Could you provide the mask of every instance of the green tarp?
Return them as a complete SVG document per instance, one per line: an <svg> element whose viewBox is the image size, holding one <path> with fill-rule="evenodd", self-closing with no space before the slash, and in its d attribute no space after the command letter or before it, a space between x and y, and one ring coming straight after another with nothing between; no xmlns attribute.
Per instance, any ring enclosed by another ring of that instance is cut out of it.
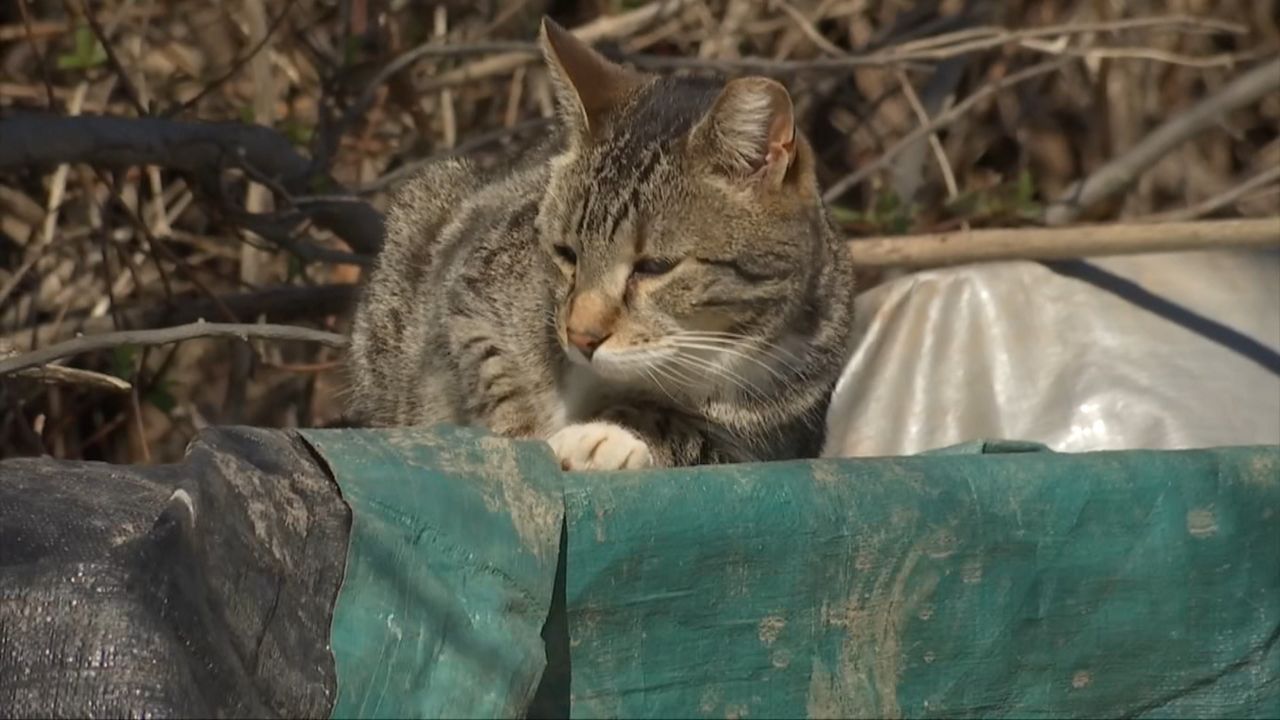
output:
<svg viewBox="0 0 1280 720"><path fill-rule="evenodd" d="M553 650L544 696L566 693L573 717L1278 717L1280 704L1280 447L1059 455L1024 444L976 444L960 452L905 458L801 462L622 473L561 473L541 443L512 442L462 429L304 433L328 463L354 513L347 574L334 617L332 639L338 678L337 716L510 716L528 706L546 660L539 635L550 612L557 560L563 577L549 633ZM567 651L553 640L567 624Z"/></svg>
<svg viewBox="0 0 1280 720"><path fill-rule="evenodd" d="M485 435L444 429L428 434L403 429L378 432L306 432L337 474L343 497L353 511L345 578L335 608L331 639L339 681L334 718L507 717L521 715L543 672L544 652L540 635L552 596L563 511L558 484L559 469L551 455Z"/></svg>

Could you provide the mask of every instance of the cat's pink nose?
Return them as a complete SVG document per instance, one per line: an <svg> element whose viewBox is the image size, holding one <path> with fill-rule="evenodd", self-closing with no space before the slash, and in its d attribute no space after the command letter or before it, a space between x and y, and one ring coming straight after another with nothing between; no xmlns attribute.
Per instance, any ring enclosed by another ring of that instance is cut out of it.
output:
<svg viewBox="0 0 1280 720"><path fill-rule="evenodd" d="M597 349L607 338L608 334L602 335L592 332L581 332L569 329L567 332L568 341L575 347L583 353L585 357L589 360Z"/></svg>

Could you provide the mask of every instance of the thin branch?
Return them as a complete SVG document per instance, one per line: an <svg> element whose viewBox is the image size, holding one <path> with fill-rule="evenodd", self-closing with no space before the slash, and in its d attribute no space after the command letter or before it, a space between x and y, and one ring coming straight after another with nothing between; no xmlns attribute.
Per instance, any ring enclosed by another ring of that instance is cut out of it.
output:
<svg viewBox="0 0 1280 720"><path fill-rule="evenodd" d="M39 39L52 38L67 34L75 29L73 20L41 20L22 25L0 25L0 43L9 42L23 38L28 26L32 36ZM140 19L147 20L162 14L169 9L158 5L143 8L135 4L119 7L110 14L111 19L116 22L132 19ZM25 10L20 3L18 7L20 14ZM32 0L26 0L27 4Z"/></svg>
<svg viewBox="0 0 1280 720"><path fill-rule="evenodd" d="M831 202L843 195L847 190L866 180L876 172L890 165L897 155L919 140L953 123L984 99L1020 83L1058 70L1071 60L1059 59L1038 64L1007 76L996 82L986 85L949 109L904 136L872 162L862 167L833 184L824 194L824 200Z"/></svg>
<svg viewBox="0 0 1280 720"><path fill-rule="evenodd" d="M347 109L341 122L346 125L352 122L353 118L366 112L376 98L378 89L395 75L426 57L459 57L473 55L496 53L537 53L537 45L529 42L480 42L460 44L443 43L438 40L433 40L417 46L399 55L382 68L366 85L359 99Z"/></svg>
<svg viewBox="0 0 1280 720"><path fill-rule="evenodd" d="M794 23L799 30L807 39L824 52L833 56L842 56L846 54L844 50L834 44L819 32L810 20L787 0L776 0L774 7L783 11Z"/></svg>
<svg viewBox="0 0 1280 720"><path fill-rule="evenodd" d="M113 199L124 212L139 234L144 238L151 249L164 254L169 261L173 263L186 278L217 305L217 297L212 291L198 276L194 268L182 258L175 253L159 238L151 233L147 225L125 201L115 181L98 170L99 178L109 190ZM118 317L118 308L114 297L110 295L110 285L107 286L110 303L110 309L114 317ZM218 305L218 309L228 321L237 319L229 308ZM104 268L108 265L104 257ZM157 261L157 268L161 267Z"/></svg>
<svg viewBox="0 0 1280 720"><path fill-rule="evenodd" d="M1031 228L999 229L900 237L850 240L848 246L853 264L858 267L927 267L1006 260L1059 260L1101 256L1208 249L1280 247L1280 218L1151 224L1147 223L1074 226L1067 228Z"/></svg>
<svg viewBox="0 0 1280 720"><path fill-rule="evenodd" d="M240 320L253 319L263 315L275 322L288 322L343 313L350 309L358 294L358 287L347 283L306 287L284 286L248 292L219 295L215 298L195 298L175 299L179 304L172 308L150 302L123 306L118 311L121 323L124 327L141 329L189 323L212 316L227 308ZM81 317L38 324L0 339L0 343L7 343L19 351L47 345L79 333L89 334L109 332L114 329L112 318L103 317Z"/></svg>
<svg viewBox="0 0 1280 720"><path fill-rule="evenodd" d="M144 106L139 93L117 55L110 41L106 31L98 21L87 1L79 0L79 11L85 18L98 42L102 47L108 63L117 76L126 96L139 116L145 116L149 114L148 109ZM65 4L69 13L72 9L69 2Z"/></svg>
<svg viewBox="0 0 1280 720"><path fill-rule="evenodd" d="M946 153L936 132L928 134L928 141L943 177L949 200L954 200L959 194L958 187L953 170L946 155ZM917 94L905 72L899 68L895 74L907 101L921 126L929 123L929 114ZM919 172L912 173L918 177Z"/></svg>
<svg viewBox="0 0 1280 720"><path fill-rule="evenodd" d="M1244 181L1215 196L1189 207L1177 209L1137 219L1142 222L1162 222L1189 221L1212 213L1243 198L1255 190L1280 179L1280 165L1258 173Z"/></svg>
<svg viewBox="0 0 1280 720"><path fill-rule="evenodd" d="M16 372L12 375L18 379L32 381L48 385L67 385L94 388L116 393L129 392L133 387L130 382L112 375L89 370L58 365L46 365L38 367L28 368ZM0 340L0 359L16 356L18 351L10 345Z"/></svg>
<svg viewBox="0 0 1280 720"><path fill-rule="evenodd" d="M349 344L345 335L296 326L260 324L226 324L198 322L186 325L149 330L120 331L79 337L39 350L0 360L0 376L48 364L57 360L85 353L125 346L150 346L165 345L192 339L213 337L236 338L247 341L251 339L310 342L342 349Z"/></svg>
<svg viewBox="0 0 1280 720"><path fill-rule="evenodd" d="M18 11L22 17L26 40L39 69L46 93L47 108L52 111L55 104L55 93L45 56L36 42L32 22L26 0L17 0Z"/></svg>
<svg viewBox="0 0 1280 720"><path fill-rule="evenodd" d="M445 159L465 155L482 147L517 135L528 130L543 129L551 124L551 119L538 117L525 120L510 127L502 127L483 133L478 134L452 148L407 163L354 190L360 195L367 195L383 191L398 184L427 166Z"/></svg>
<svg viewBox="0 0 1280 720"><path fill-rule="evenodd" d="M1028 39L1144 29L1176 28L1185 32L1205 34L1220 33L1243 35L1248 34L1248 28L1239 23L1202 16L1183 14L1066 23L1057 25L1049 25L1013 31L1001 26L987 26L971 27L947 33L931 35L896 45L896 49L901 52L914 52L937 49L943 46L962 46L969 42L999 40L999 44Z"/></svg>
<svg viewBox="0 0 1280 720"><path fill-rule="evenodd" d="M779 75L839 72L861 67L902 66L937 61L1039 39L1094 33L1169 28L1189 32L1212 32L1241 35L1248 29L1236 23L1183 15L1169 15L1108 21L1071 23L1017 30L996 26L970 28L897 45L866 53L844 53L836 56L801 60L775 60L764 58L698 58L629 54L622 59L642 69L663 70L697 68L731 72L756 72ZM423 90L429 91L505 73L537 59L539 50L535 43L512 43L508 52L478 61L445 73L431 80ZM662 8L655 3L627 14L606 17L575 29L575 34L589 42L625 35L635 26L658 18ZM1147 59L1218 65L1232 62L1232 57L1219 55L1208 58L1146 56L1141 59ZM1132 48L1116 48L1119 57L1133 57ZM1025 49L1043 51L1042 45ZM634 15L646 10L643 18ZM483 46L457 46L462 48Z"/></svg>
<svg viewBox="0 0 1280 720"><path fill-rule="evenodd" d="M1075 183L1066 190L1058 200L1046 207L1043 218L1046 225L1061 225L1070 223L1099 202L1127 189L1142 173L1167 155L1173 148L1218 123L1228 113L1256 102L1272 93L1280 92L1280 58L1260 65L1234 79L1217 92L1185 111L1175 113L1165 122L1120 156L1112 160L1083 180Z"/></svg>
<svg viewBox="0 0 1280 720"><path fill-rule="evenodd" d="M601 17L572 30L573 34L585 42L591 43L629 35L656 22L672 16L689 4L691 0L663 0L645 4L635 9L615 15ZM532 61L537 57L538 51L536 44L530 43L519 51L500 54L446 72L428 82L422 91L429 92L486 77L503 74Z"/></svg>
<svg viewBox="0 0 1280 720"><path fill-rule="evenodd" d="M1093 47L1062 47L1058 44L1042 41L1024 40L1018 44L1023 48L1039 53L1058 56L1070 56L1094 61L1106 59L1119 60L1143 60L1187 67L1200 68L1231 67L1274 54L1275 48L1262 48L1232 53L1222 53L1206 56L1190 56L1152 48L1138 47L1097 46Z"/></svg>
<svg viewBox="0 0 1280 720"><path fill-rule="evenodd" d="M94 371L55 365L46 365L13 372L15 378L51 385L69 385L94 388L117 393L130 392L134 386L128 381L111 375Z"/></svg>
<svg viewBox="0 0 1280 720"><path fill-rule="evenodd" d="M189 122L152 117L128 118L97 116L64 117L40 114L24 114L0 120L0 171L75 163L111 168L154 165L184 172L200 180L204 189L217 192L223 167L241 167L272 179L291 194L311 194L319 188L332 196L346 192L329 177L312 173L310 160L300 155L283 135L269 128L238 123ZM307 214L318 225L335 233L357 252L373 255L381 245L383 216L370 205L362 202L346 203L320 203L307 207Z"/></svg>
<svg viewBox="0 0 1280 720"><path fill-rule="evenodd" d="M271 21L265 33L244 56L236 59L225 73L211 82L203 88L193 97L188 100L169 109L162 116L168 118L182 114L194 107L202 100L237 74L262 50L274 35L297 0L288 0L285 5Z"/></svg>
<svg viewBox="0 0 1280 720"><path fill-rule="evenodd" d="M26 275L37 263L43 257L42 253L36 252L30 252L24 261L11 275L2 286L0 284L0 306L3 306L5 301L8 297L18 286Z"/></svg>

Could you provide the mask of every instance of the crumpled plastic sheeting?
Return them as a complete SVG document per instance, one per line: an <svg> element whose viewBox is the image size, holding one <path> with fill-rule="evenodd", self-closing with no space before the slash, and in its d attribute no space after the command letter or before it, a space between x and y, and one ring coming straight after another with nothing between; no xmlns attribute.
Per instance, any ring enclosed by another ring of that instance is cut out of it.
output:
<svg viewBox="0 0 1280 720"><path fill-rule="evenodd" d="M835 391L828 416L827 456L874 456L912 454L977 439L992 438L1036 441L1063 452L1121 449L1164 449L1280 443L1280 375L1270 366L1086 281L1058 273L1039 263L1018 261L933 270L905 276L876 287L859 298L856 344ZM1094 259L1089 263L1252 339L1263 354L1280 351L1280 252L1211 251Z"/></svg>

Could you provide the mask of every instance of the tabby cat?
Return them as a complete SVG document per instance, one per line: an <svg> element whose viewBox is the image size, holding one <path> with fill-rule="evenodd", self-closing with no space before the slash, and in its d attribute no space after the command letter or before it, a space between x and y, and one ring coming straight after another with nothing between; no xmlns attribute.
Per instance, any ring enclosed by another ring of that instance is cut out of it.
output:
<svg viewBox="0 0 1280 720"><path fill-rule="evenodd" d="M351 412L373 425L468 424L508 436L546 439L565 469L617 469L811 457L821 451L828 400L842 363L852 318L853 277L841 242L830 225L815 178L813 150L796 130L792 101L782 85L763 76L725 80L648 76L612 63L550 20L544 20L539 40L556 94L559 132L544 147L498 174L481 172L466 160L445 160L427 168L399 192L389 213L387 240L357 313L353 332Z"/></svg>

